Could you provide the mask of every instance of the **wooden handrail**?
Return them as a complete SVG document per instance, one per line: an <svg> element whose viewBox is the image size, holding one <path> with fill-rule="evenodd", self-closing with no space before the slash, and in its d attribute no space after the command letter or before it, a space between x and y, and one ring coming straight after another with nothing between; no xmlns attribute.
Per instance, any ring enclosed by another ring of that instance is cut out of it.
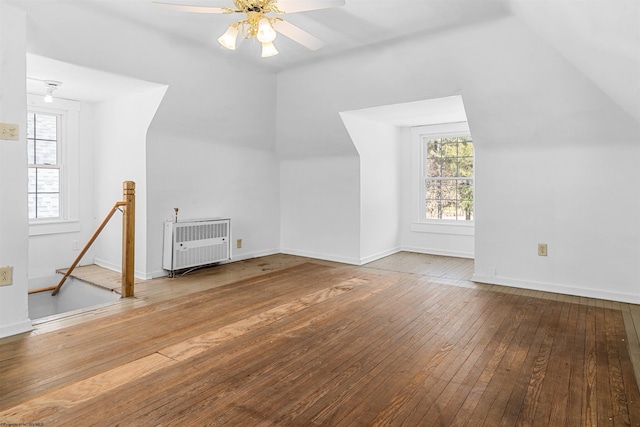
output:
<svg viewBox="0 0 640 427"><path fill-rule="evenodd" d="M94 242L100 233L104 228L115 212L119 207L127 205L125 201L119 201L121 202L116 202L102 222L93 234L87 243L71 265L67 270L65 274L60 281L53 291L52 296L56 296L60 289L68 277Z"/></svg>
<svg viewBox="0 0 640 427"><path fill-rule="evenodd" d="M56 286L51 286L49 287L45 287L28 290L28 294L32 294L37 293L49 291L56 289Z"/></svg>

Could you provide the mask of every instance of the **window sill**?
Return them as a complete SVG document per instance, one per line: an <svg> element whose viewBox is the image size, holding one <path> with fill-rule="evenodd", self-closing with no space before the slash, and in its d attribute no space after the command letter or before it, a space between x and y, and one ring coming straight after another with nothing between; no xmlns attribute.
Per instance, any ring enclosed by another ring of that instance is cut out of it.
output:
<svg viewBox="0 0 640 427"><path fill-rule="evenodd" d="M33 236L68 233L75 232L79 232L81 229L80 220L52 220L50 221L45 221L31 222L29 225L29 236Z"/></svg>
<svg viewBox="0 0 640 427"><path fill-rule="evenodd" d="M416 232L429 233L453 235L474 236L475 232L474 223L473 221L463 223L463 224L455 222L445 221L441 222L413 222L411 225L411 231Z"/></svg>

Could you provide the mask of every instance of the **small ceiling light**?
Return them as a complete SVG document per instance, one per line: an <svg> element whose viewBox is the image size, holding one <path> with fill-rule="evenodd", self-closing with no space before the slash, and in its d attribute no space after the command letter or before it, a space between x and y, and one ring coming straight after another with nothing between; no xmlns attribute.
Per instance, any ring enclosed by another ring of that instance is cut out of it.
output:
<svg viewBox="0 0 640 427"><path fill-rule="evenodd" d="M272 25L268 18L264 17L259 20L258 29L256 37L260 42L265 43L272 42L276 37L276 33L272 26Z"/></svg>
<svg viewBox="0 0 640 427"><path fill-rule="evenodd" d="M274 56L278 54L277 50L272 42L266 42L262 43L262 57L269 57Z"/></svg>
<svg viewBox="0 0 640 427"><path fill-rule="evenodd" d="M238 27L232 23L227 29L225 33L219 38L218 37L218 42L224 47L231 50L235 50L236 46L236 41L238 33Z"/></svg>
<svg viewBox="0 0 640 427"><path fill-rule="evenodd" d="M44 82L46 89L46 94L44 97L44 102L48 103L52 103L53 102L53 98L52 94L62 83L58 81L49 80L45 80Z"/></svg>

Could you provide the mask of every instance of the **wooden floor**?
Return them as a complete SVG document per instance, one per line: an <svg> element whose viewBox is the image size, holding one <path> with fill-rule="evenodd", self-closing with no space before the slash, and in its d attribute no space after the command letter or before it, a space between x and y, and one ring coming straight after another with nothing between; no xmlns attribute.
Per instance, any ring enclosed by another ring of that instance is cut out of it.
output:
<svg viewBox="0 0 640 427"><path fill-rule="evenodd" d="M203 426L207 425L354 426L526 426L640 426L640 396L631 358L638 359L639 306L471 283L473 261L400 252L361 268L278 254L199 271L183 276L136 283L136 296L93 311L39 321L34 332L0 340L0 424L37 423L46 426ZM117 275L94 268L86 268L84 274L99 282L118 281Z"/></svg>

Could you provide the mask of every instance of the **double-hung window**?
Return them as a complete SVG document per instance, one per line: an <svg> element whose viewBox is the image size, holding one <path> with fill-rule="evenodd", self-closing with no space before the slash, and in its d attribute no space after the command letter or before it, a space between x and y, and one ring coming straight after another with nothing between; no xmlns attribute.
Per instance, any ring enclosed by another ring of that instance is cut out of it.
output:
<svg viewBox="0 0 640 427"><path fill-rule="evenodd" d="M424 220L440 220L469 221L473 220L474 200L473 141L469 134L442 136L422 136L422 148L423 158L422 167L422 179L424 199Z"/></svg>
<svg viewBox="0 0 640 427"><path fill-rule="evenodd" d="M44 103L40 95L28 95L27 127L28 199L28 212L30 224L30 235L35 235L79 231L80 227L79 220L79 126L80 102L57 99L51 104Z"/></svg>
<svg viewBox="0 0 640 427"><path fill-rule="evenodd" d="M475 216L474 195L474 145L467 122L459 122L422 126L412 128L413 154L414 163L412 176L413 180L412 188L414 193L412 231L427 231L458 234L468 234L473 232L472 228Z"/></svg>
<svg viewBox="0 0 640 427"><path fill-rule="evenodd" d="M60 141L61 115L37 111L29 111L27 119L28 153L28 211L30 220L61 218L61 186L62 168L60 152Z"/></svg>

